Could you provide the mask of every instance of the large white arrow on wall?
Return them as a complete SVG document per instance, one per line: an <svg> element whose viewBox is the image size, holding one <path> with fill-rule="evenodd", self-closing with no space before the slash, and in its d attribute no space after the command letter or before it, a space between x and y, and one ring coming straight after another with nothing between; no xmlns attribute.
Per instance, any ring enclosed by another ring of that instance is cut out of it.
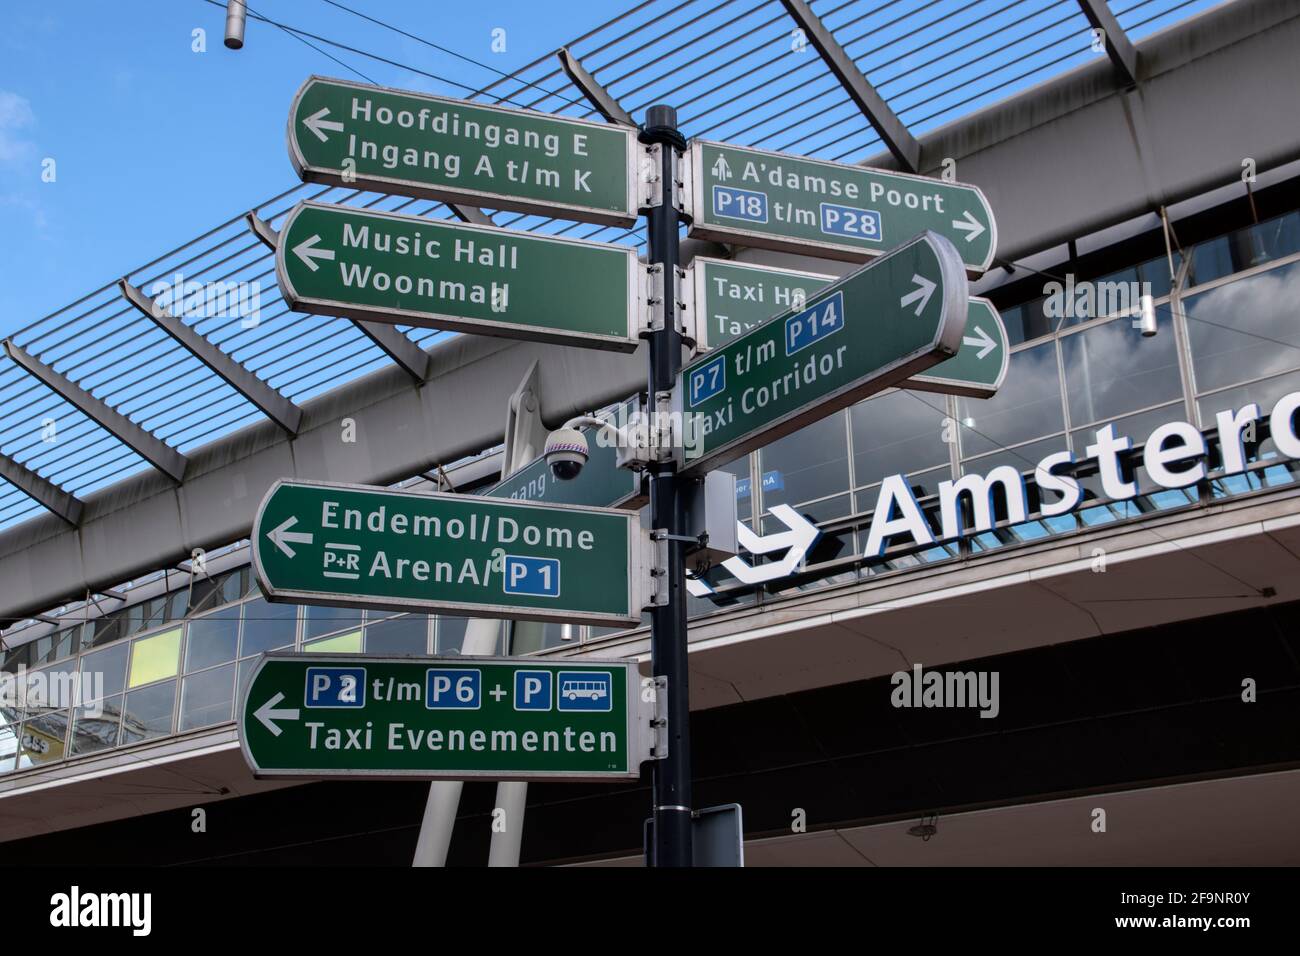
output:
<svg viewBox="0 0 1300 956"><path fill-rule="evenodd" d="M821 534L819 529L788 505L778 504L771 507L771 513L786 526L786 530L763 536L758 535L742 523L738 523L738 543L751 554L763 555L786 550L786 555L781 560L754 566L739 556L728 558L721 566L744 584L757 584L785 577L793 573ZM713 589L703 580L691 578L686 581L689 593L697 597L709 594Z"/></svg>

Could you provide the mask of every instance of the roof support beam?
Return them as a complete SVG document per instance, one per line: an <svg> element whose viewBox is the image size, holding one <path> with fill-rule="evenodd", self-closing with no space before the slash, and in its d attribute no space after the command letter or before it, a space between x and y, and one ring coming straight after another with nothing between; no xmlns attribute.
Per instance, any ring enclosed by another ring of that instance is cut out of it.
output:
<svg viewBox="0 0 1300 956"><path fill-rule="evenodd" d="M186 457L89 393L81 387L28 353L9 338L3 342L6 353L13 361L109 432L156 468L178 482L182 481L188 464Z"/></svg>
<svg viewBox="0 0 1300 956"><path fill-rule="evenodd" d="M817 50L825 64L872 126L905 172L920 173L920 144L860 71L854 62L804 0L781 0L782 4Z"/></svg>
<svg viewBox="0 0 1300 956"><path fill-rule="evenodd" d="M1115 67L1121 73L1125 87L1135 87L1138 81L1138 55L1136 50L1114 16L1105 0L1078 0L1079 5L1094 30L1100 31L1107 54Z"/></svg>
<svg viewBox="0 0 1300 956"><path fill-rule="evenodd" d="M478 207L457 204L449 202L445 204L455 217L463 222L475 225L492 226L496 225L491 218Z"/></svg>
<svg viewBox="0 0 1300 956"><path fill-rule="evenodd" d="M0 454L0 476L28 495L48 510L75 528L79 524L84 507L83 502L9 456Z"/></svg>
<svg viewBox="0 0 1300 956"><path fill-rule="evenodd" d="M412 378L417 383L425 382L428 374L430 358L429 354L394 326L360 320L352 320L354 324ZM254 235L274 252L278 246L278 232L253 212L248 212L245 217ZM491 220L476 207L464 207L463 209L453 208L453 212L471 211L487 224L492 225Z"/></svg>
<svg viewBox="0 0 1300 956"><path fill-rule="evenodd" d="M291 436L297 434L302 418L302 409L285 397L217 346L125 279L120 279L119 286L124 297L145 316L151 319L171 337L260 410Z"/></svg>
<svg viewBox="0 0 1300 956"><path fill-rule="evenodd" d="M563 70L592 106L609 122L636 128L636 122L620 105L614 97L596 80L566 48L561 48L557 54Z"/></svg>

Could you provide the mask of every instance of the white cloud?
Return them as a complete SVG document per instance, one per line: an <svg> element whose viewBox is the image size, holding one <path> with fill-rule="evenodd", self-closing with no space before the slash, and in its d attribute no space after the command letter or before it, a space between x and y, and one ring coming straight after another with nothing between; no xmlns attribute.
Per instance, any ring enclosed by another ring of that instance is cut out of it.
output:
<svg viewBox="0 0 1300 956"><path fill-rule="evenodd" d="M12 91L0 90L0 162L12 163L29 159L35 152L35 144L21 135L21 131L33 125L35 118L29 101Z"/></svg>

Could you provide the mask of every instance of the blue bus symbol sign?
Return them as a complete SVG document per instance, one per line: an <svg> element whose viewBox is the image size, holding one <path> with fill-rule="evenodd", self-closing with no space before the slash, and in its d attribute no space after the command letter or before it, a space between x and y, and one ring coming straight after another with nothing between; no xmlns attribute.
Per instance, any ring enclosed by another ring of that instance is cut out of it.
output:
<svg viewBox="0 0 1300 956"><path fill-rule="evenodd" d="M608 712L612 710L612 674L606 671L578 670L574 671L559 671L556 676L558 692L557 709L562 712L584 711L589 712Z"/></svg>
<svg viewBox="0 0 1300 956"><path fill-rule="evenodd" d="M718 216L766 224L768 220L768 197L764 192L714 185L713 190L713 212Z"/></svg>
<svg viewBox="0 0 1300 956"><path fill-rule="evenodd" d="M321 667L308 667L306 674L306 691L304 701L307 708L335 709L364 707L366 702L365 669L358 667Z"/></svg>
<svg viewBox="0 0 1300 956"><path fill-rule="evenodd" d="M504 559L503 572L503 588L505 593L544 597L558 597L560 593L560 561L556 558L544 558L510 555L506 555Z"/></svg>

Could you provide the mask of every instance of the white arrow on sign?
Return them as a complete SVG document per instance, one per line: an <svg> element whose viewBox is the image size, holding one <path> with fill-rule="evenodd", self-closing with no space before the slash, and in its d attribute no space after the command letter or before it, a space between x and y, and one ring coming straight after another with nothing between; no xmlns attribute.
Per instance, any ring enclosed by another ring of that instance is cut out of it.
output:
<svg viewBox="0 0 1300 956"><path fill-rule="evenodd" d="M771 508L771 514L786 525L786 530L763 536L757 535L742 523L737 524L738 543L753 555L766 554L788 549L781 561L754 566L738 556L723 561L721 566L744 584L757 584L791 575L821 534L819 529L788 505L778 504ZM702 579L687 578L687 586L690 594L697 597L712 593L712 588Z"/></svg>
<svg viewBox="0 0 1300 956"><path fill-rule="evenodd" d="M977 358L982 360L990 352L997 347L997 341L988 335L986 331L978 326L974 326L975 335L964 336L962 340L963 344L978 347Z"/></svg>
<svg viewBox="0 0 1300 956"><path fill-rule="evenodd" d="M290 547L290 543L309 544L313 543L313 534L309 532L294 532L287 530L294 526L298 520L296 516L292 516L278 526L267 533L267 537L288 557L292 558L296 556L295 550Z"/></svg>
<svg viewBox="0 0 1300 956"><path fill-rule="evenodd" d="M291 250L314 272L320 268L314 260L319 259L331 261L335 260L335 251L324 248L318 248L316 244L323 238L319 234L315 234L297 245Z"/></svg>
<svg viewBox="0 0 1300 956"><path fill-rule="evenodd" d="M303 119L302 123L323 142L327 142L328 138L325 134L325 130L341 132L345 129L342 122L323 119L330 113L328 106Z"/></svg>
<svg viewBox="0 0 1300 956"><path fill-rule="evenodd" d="M982 223L975 219L969 210L963 211L963 219L956 219L951 222L953 228L965 233L965 241L970 242L982 234L986 228Z"/></svg>
<svg viewBox="0 0 1300 956"><path fill-rule="evenodd" d="M900 300L900 306L905 308L913 302L918 302L914 315L920 316L930 299L936 287L936 283L923 277L919 274L914 274L911 281L918 286L915 290L903 296Z"/></svg>
<svg viewBox="0 0 1300 956"><path fill-rule="evenodd" d="M283 731L273 720L290 720L295 721L299 719L300 712L298 708L276 709L276 705L285 699L282 693L277 692L274 696L255 711L254 716L277 738Z"/></svg>

